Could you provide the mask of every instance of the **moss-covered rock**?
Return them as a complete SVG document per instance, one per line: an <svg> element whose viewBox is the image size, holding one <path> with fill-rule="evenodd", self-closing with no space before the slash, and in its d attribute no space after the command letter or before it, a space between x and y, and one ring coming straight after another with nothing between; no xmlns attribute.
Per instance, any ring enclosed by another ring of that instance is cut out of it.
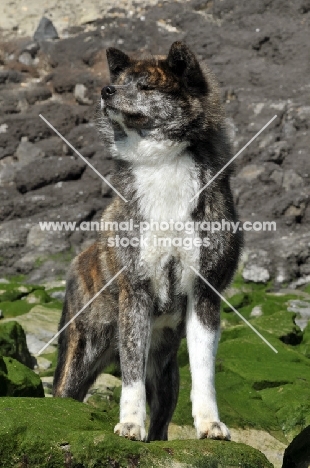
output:
<svg viewBox="0 0 310 468"><path fill-rule="evenodd" d="M27 346L25 333L23 329L20 324L15 321L0 323L0 354L7 357L12 357L28 367L32 368L33 360L30 354Z"/></svg>
<svg viewBox="0 0 310 468"><path fill-rule="evenodd" d="M1 283L0 286L0 302L13 301L20 299L26 295L33 291L34 287L33 286L21 284L13 282L10 282L6 283Z"/></svg>
<svg viewBox="0 0 310 468"><path fill-rule="evenodd" d="M51 301L51 298L44 289L36 289L31 293L27 295L24 299L28 304L43 304L47 303Z"/></svg>
<svg viewBox="0 0 310 468"><path fill-rule="evenodd" d="M41 380L37 374L13 358L7 357L0 357L0 396L29 397L44 397L44 392Z"/></svg>
<svg viewBox="0 0 310 468"><path fill-rule="evenodd" d="M213 468L226 467L261 468L273 468L262 453L246 445L229 442L206 440L177 441L144 443L130 441L113 434L113 428L116 420L106 413L69 399L48 399L2 398L0 402L1 425L0 430L0 458L3 467L17 467L23 464L32 468L64 468L69 466L73 468L118 467L162 468L177 467Z"/></svg>

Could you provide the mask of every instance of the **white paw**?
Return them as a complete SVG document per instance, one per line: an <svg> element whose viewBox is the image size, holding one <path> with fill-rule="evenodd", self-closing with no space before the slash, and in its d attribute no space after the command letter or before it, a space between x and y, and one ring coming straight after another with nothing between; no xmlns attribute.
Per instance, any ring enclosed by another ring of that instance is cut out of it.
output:
<svg viewBox="0 0 310 468"><path fill-rule="evenodd" d="M199 425L197 427L197 437L200 439L208 438L213 439L230 440L231 438L230 433L228 429L224 423L218 421L213 422L207 421L200 421Z"/></svg>
<svg viewBox="0 0 310 468"><path fill-rule="evenodd" d="M144 441L146 440L146 433L145 428L138 425L134 423L127 422L125 423L119 423L115 426L114 431L114 433L118 434L119 436L124 437L131 440Z"/></svg>

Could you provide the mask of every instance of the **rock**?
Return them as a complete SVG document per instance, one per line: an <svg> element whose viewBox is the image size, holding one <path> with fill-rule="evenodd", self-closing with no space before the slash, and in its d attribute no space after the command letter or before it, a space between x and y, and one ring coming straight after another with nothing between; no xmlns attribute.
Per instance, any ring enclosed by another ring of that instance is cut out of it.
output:
<svg viewBox="0 0 310 468"><path fill-rule="evenodd" d="M256 283L265 283L269 280L271 275L269 270L270 266L270 259L267 252L261 249L259 250L250 252L248 258L248 259L245 263L242 275L245 281L252 281Z"/></svg>
<svg viewBox="0 0 310 468"><path fill-rule="evenodd" d="M36 161L44 157L44 152L39 148L32 143L31 143L27 141L21 141L17 149L15 154L18 160L19 166L20 167L22 167L28 164L33 161Z"/></svg>
<svg viewBox="0 0 310 468"><path fill-rule="evenodd" d="M50 39L59 39L58 33L57 32L51 20L43 16L33 36L35 41L38 42L44 41Z"/></svg>
<svg viewBox="0 0 310 468"><path fill-rule="evenodd" d="M32 404L32 400L24 398L7 398L0 401L0 409L2 416L0 432L1 447L2 451L1 460L4 466L8 466L14 455L17 463L27 459L27 463L45 468L50 467L50 458L59 459L63 463L65 449L66 459L74 460L75 465L84 466L102 466L102 460L108 460L108 465L123 467L132 465L132 460L142 468L178 467L219 466L247 466L247 468L272 468L272 466L261 452L244 444L231 442L204 440L163 441L158 441L147 444L140 442L133 442L120 437L113 433L113 428L118 416L111 418L110 416L89 406L70 399L56 398L46 398L38 399ZM40 433L40 444L32 444ZM27 433L27 438L23 437L25 429ZM20 450L22 440L22 450Z"/></svg>
<svg viewBox="0 0 310 468"><path fill-rule="evenodd" d="M41 356L39 356L36 358L37 364L40 370L46 370L52 367L52 362L45 358ZM44 388L44 383L42 379L43 386Z"/></svg>
<svg viewBox="0 0 310 468"><path fill-rule="evenodd" d="M38 375L18 361L10 357L0 357L0 397L44 397L44 392L41 380Z"/></svg>
<svg viewBox="0 0 310 468"><path fill-rule="evenodd" d="M30 333L27 333L27 345L30 351L33 355L38 355L38 354L46 344L46 341L41 340L39 339L34 335ZM54 347L49 345L45 350L46 353L50 353L55 351ZM52 336L49 337L52 338Z"/></svg>
<svg viewBox="0 0 310 468"><path fill-rule="evenodd" d="M310 302L308 302L303 300L295 299L297 300L293 300L289 301L289 306L287 310L294 313L299 315L294 319L295 322L303 332L307 325L310 320Z"/></svg>
<svg viewBox="0 0 310 468"><path fill-rule="evenodd" d="M16 171L16 165L11 163L12 164L7 164L1 168L1 165L0 168L0 187L4 187L11 183L13 183L15 179Z"/></svg>
<svg viewBox="0 0 310 468"><path fill-rule="evenodd" d="M268 433L264 431L249 428L245 429L237 428L239 429L230 428L231 440L238 443L243 443L257 449L265 455L269 461L273 464L275 468L280 468L282 464L283 452L286 446L284 444ZM193 426L177 426L174 424L169 424L168 440L175 440L194 439L196 438L195 429Z"/></svg>
<svg viewBox="0 0 310 468"><path fill-rule="evenodd" d="M11 357L15 359L26 366L32 369L33 362L32 358L28 349L26 340L26 336L24 331L20 324L15 321L5 322L2 321L0 324L0 350L2 356Z"/></svg>
<svg viewBox="0 0 310 468"><path fill-rule="evenodd" d="M239 293L235 294L229 298L228 302L237 310L242 307L246 306L249 302L249 300L248 295L242 292L237 292ZM228 313L233 311L229 305L225 303L223 305L223 310Z"/></svg>
<svg viewBox="0 0 310 468"><path fill-rule="evenodd" d="M27 237L27 242L26 244L30 249L35 247L37 255L40 252L45 254L62 252L69 249L70 245L67 238L68 236L66 232L59 231L55 230L42 230L40 225L34 225L30 230Z"/></svg>
<svg viewBox="0 0 310 468"><path fill-rule="evenodd" d="M283 181L283 172L279 170L274 170L270 175L270 179L274 180L277 185L280 186L282 185Z"/></svg>
<svg viewBox="0 0 310 468"><path fill-rule="evenodd" d="M90 105L94 102L93 101L86 97L87 92L87 88L82 84L76 84L74 90L74 94L76 101L80 104Z"/></svg>
<svg viewBox="0 0 310 468"><path fill-rule="evenodd" d="M252 309L252 310L250 314L250 317L259 317L263 315L262 309L260 305L256 306Z"/></svg>
<svg viewBox="0 0 310 468"><path fill-rule="evenodd" d="M19 83L21 82L23 77L22 73L15 70L0 70L0 84L11 83Z"/></svg>
<svg viewBox="0 0 310 468"><path fill-rule="evenodd" d="M263 171L264 173L264 167L259 167L258 165L252 164L251 165L245 166L238 174L238 178L246 179L247 181L251 182L252 180L257 178Z"/></svg>
<svg viewBox="0 0 310 468"><path fill-rule="evenodd" d="M44 101L52 97L52 93L48 87L44 85L40 84L36 84L35 86L30 86L26 89L25 96L27 101L30 105L34 104L39 101Z"/></svg>
<svg viewBox="0 0 310 468"><path fill-rule="evenodd" d="M79 24L84 24L93 22L97 20L98 19L98 15L99 13L97 8L92 8L90 5L89 8L85 9L85 11L79 19Z"/></svg>
<svg viewBox="0 0 310 468"><path fill-rule="evenodd" d="M55 299L62 301L64 300L65 296L65 291L64 291L58 290L60 291L54 291L50 293L50 296Z"/></svg>
<svg viewBox="0 0 310 468"><path fill-rule="evenodd" d="M32 58L35 58L40 48L40 45L36 42L31 42L26 46L24 50L30 53Z"/></svg>
<svg viewBox="0 0 310 468"><path fill-rule="evenodd" d="M20 63L25 64L23 65L31 66L33 62L33 61L32 57L30 53L26 51L25 51L21 53L18 59Z"/></svg>
<svg viewBox="0 0 310 468"><path fill-rule="evenodd" d="M32 354L36 355L57 332L61 313L61 304L54 303L47 306L41 305L34 305L29 312L14 318L23 328L26 334L27 345L29 350ZM45 352L46 354L54 352L57 344L57 338L51 345L49 345ZM7 318L2 320L2 324L11 320Z"/></svg>
<svg viewBox="0 0 310 468"><path fill-rule="evenodd" d="M289 169L289 170L284 171L283 176L283 180L282 184L284 189L287 190L292 190L296 188L300 188L304 185L304 181L302 177L297 174L294 170Z"/></svg>
<svg viewBox="0 0 310 468"><path fill-rule="evenodd" d="M48 302L51 300L50 296L46 293L44 289L37 289L23 298L24 302L25 301L29 304L43 304Z"/></svg>
<svg viewBox="0 0 310 468"><path fill-rule="evenodd" d="M58 158L52 157L28 163L23 169L16 172L15 181L17 187L20 192L24 193L30 190L34 190L35 189L51 183L55 183L62 180L75 179L81 176L85 168L85 163L82 161L69 158ZM30 179L28 175L30 173L33 175Z"/></svg>
<svg viewBox="0 0 310 468"><path fill-rule="evenodd" d="M263 160L273 162L277 164L282 164L286 157L288 153L289 146L287 142L285 141L274 142L273 144L268 146L266 153L264 155Z"/></svg>
<svg viewBox="0 0 310 468"><path fill-rule="evenodd" d="M308 468L310 465L310 426L308 426L296 436L290 444L286 449L284 455L282 468Z"/></svg>

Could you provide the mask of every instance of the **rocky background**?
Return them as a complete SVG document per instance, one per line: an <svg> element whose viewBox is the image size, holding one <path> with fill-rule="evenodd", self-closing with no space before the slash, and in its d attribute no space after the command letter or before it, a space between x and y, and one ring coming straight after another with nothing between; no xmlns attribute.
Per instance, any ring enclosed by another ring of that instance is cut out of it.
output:
<svg viewBox="0 0 310 468"><path fill-rule="evenodd" d="M309 148L310 85L308 41L310 16L310 0L298 0L294 2L241 0L185 1L128 1L120 3L92 0L85 2L29 2L3 0L0 7L0 366L0 397L1 424L0 429L0 464L11 467L12 459L21 467L164 466L228 466L304 468L309 466L310 390L310 259ZM241 268L226 295L235 308L279 351L276 355L226 306L222 305L222 335L217 359L216 382L221 418L231 427L234 444L187 440L194 438L190 406L190 376L185 340L179 354L181 381L179 402L170 427L169 438L184 440L146 448L143 444L122 443L111 431L117 419L121 381L118 369L109 369L97 381L82 404L44 398L50 396L57 354L56 340L39 355L39 351L56 333L64 297L65 275L70 259L97 238L94 231L40 231L38 221L98 221L102 211L111 201L112 191L38 115L42 115L107 179L114 166L95 129L94 114L101 88L109 82L104 49L112 45L132 54L166 53L173 41L182 39L188 43L202 61L208 64L220 81L233 148L236 154L276 113L278 118L237 158L232 185L241 221L277 221L277 232L247 232ZM27 426L30 408L33 416L31 427ZM35 404L22 397L38 397Z"/></svg>
<svg viewBox="0 0 310 468"><path fill-rule="evenodd" d="M221 84L233 146L235 153L245 144L277 113L277 119L236 159L236 171L232 183L236 202L242 221L276 220L277 232L246 232L245 277L254 280L275 278L276 283L306 282L310 277L310 215L309 192L310 167L309 148L309 54L307 45L309 29L310 7L308 0L299 0L295 2L242 0L236 1L183 1L128 3L115 6L90 2L89 9L80 5L70 15L69 6L64 9L56 3L44 12L53 19L59 31L43 27L33 36L41 18L31 10L32 2L18 9L17 2L4 2L0 62L0 100L1 106L0 129L0 275L25 274L33 281L64 277L68 260L95 238L95 232L41 232L37 221L70 221L97 220L111 198L111 189L39 118L40 113L106 177L113 168L113 163L99 139L94 124L94 112L101 87L109 81L105 58L105 47L115 46L131 53L166 53L173 40L184 39L216 74Z"/></svg>

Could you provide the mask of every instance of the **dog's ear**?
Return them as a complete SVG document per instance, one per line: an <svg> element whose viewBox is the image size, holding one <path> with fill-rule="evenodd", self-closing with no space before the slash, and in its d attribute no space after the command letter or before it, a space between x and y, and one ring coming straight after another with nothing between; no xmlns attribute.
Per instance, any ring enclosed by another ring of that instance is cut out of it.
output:
<svg viewBox="0 0 310 468"><path fill-rule="evenodd" d="M197 59L193 53L184 42L177 41L172 44L169 52L166 60L167 60L168 65L174 74L182 79L188 88L197 89L201 90L202 92L207 90L207 84Z"/></svg>
<svg viewBox="0 0 310 468"><path fill-rule="evenodd" d="M123 52L118 49L114 48L109 48L106 50L106 54L109 68L112 81L117 78L119 74L123 71L129 66L131 62L130 57Z"/></svg>

